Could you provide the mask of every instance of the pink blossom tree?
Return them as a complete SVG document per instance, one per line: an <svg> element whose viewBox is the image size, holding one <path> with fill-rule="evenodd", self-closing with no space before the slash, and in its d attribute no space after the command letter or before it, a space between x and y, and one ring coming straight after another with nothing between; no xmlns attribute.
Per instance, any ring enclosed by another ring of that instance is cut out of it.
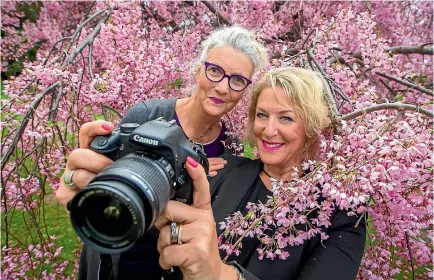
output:
<svg viewBox="0 0 434 280"><path fill-rule="evenodd" d="M328 84L333 129L323 134L320 157L303 165L311 171L307 177L296 179L289 185L276 182L274 197L264 205L251 203L247 217L236 212L220 225L226 231L219 244L228 254L237 253L241 238L260 238L263 242L261 258L291 258L285 252L286 246L294 246L318 235L325 239L331 211L337 206L367 222L368 238L359 275L359 279L388 279L399 276L404 279L432 277L433 239L433 171L432 102L433 8L430 2L190 2L109 1L104 2L43 2L37 22L20 23L22 16L16 6L22 2L2 2L2 57L12 60L16 59L37 42L42 42L35 61L26 61L22 73L5 81L1 123L2 135L2 232L6 237L2 244L2 276L6 279L24 278L33 279L72 278L65 270L68 263L59 258L62 252L55 239L36 218L37 213L44 215L44 199L48 189L57 190L67 155L78 146L77 137L81 124L100 116L115 122L132 104L151 98L181 97L192 93L191 63L198 55L200 41L212 30L223 25L238 24L250 29L270 50L271 66L292 65L312 68L320 72ZM29 221L38 233L39 243L16 244L18 239L10 229L10 218L17 208L29 214ZM248 93L228 117L230 132L244 138L249 98ZM307 231L290 231L300 225L310 224ZM268 228L279 228L279 234L267 236ZM306 222L311 211L317 211L319 216ZM325 199L320 202L315 197L318 192ZM45 261L47 269L40 269Z"/></svg>

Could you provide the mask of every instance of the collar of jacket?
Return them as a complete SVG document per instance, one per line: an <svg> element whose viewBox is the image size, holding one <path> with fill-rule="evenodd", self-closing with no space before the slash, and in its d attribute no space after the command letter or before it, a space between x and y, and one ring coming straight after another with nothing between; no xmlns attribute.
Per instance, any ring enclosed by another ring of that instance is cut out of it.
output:
<svg viewBox="0 0 434 280"><path fill-rule="evenodd" d="M228 214L236 211L240 207L240 203L242 203L243 199L249 192L252 187L255 187L255 182L262 168L263 164L260 160L252 160L247 163L240 166L234 166L230 163L225 168L224 173L215 180L211 180L211 194L213 214L216 222L223 221ZM245 159L240 158L240 162L245 161Z"/></svg>

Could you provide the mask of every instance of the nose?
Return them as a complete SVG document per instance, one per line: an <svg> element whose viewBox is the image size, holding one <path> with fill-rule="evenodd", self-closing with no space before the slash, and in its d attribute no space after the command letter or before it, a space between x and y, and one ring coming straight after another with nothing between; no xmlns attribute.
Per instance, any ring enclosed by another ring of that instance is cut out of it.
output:
<svg viewBox="0 0 434 280"><path fill-rule="evenodd" d="M228 77L224 77L220 82L218 82L215 88L220 94L225 94L229 93L230 88L229 85L229 79Z"/></svg>
<svg viewBox="0 0 434 280"><path fill-rule="evenodd" d="M270 138L277 135L278 131L275 121L274 122L273 118L269 118L266 125L264 132L265 136Z"/></svg>

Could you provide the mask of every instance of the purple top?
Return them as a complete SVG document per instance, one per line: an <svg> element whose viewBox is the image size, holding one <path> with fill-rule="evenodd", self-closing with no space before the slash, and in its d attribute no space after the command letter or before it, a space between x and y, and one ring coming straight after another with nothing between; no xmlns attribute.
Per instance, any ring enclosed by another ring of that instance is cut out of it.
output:
<svg viewBox="0 0 434 280"><path fill-rule="evenodd" d="M204 150L208 158L217 157L221 156L222 155L224 151L224 147L223 143L225 140L225 134L226 128L223 122L222 123L222 128L219 135L211 142L203 144ZM174 119L175 119L177 124L182 128L177 115L175 111Z"/></svg>

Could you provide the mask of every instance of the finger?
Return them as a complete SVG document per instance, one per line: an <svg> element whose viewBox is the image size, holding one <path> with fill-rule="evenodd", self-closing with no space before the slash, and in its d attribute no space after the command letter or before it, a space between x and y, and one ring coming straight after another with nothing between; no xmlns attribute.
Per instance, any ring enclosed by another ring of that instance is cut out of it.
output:
<svg viewBox="0 0 434 280"><path fill-rule="evenodd" d="M181 224L188 224L193 222L199 219L203 219L205 214L209 214L210 213L205 213L202 209L198 209L178 201L170 200L167 204L163 212L157 219L154 225L160 230L170 222L172 221Z"/></svg>
<svg viewBox="0 0 434 280"><path fill-rule="evenodd" d="M172 244L170 239L170 235L171 229L170 225L168 225L163 227L160 231L157 246L158 251L161 253L164 248L171 245L181 245L179 244ZM182 225L181 232L181 242L183 243L187 243L191 241L195 237L197 237L198 230L197 226L198 225L194 226L191 224L184 224L186 225Z"/></svg>
<svg viewBox="0 0 434 280"><path fill-rule="evenodd" d="M60 184L58 189L55 194L56 198L56 199L60 205L66 208L67 202L72 199L75 195L80 189L77 188L75 189L68 188L64 183L64 177L68 169L66 169L64 173L61 177L60 180Z"/></svg>
<svg viewBox="0 0 434 280"><path fill-rule="evenodd" d="M75 169L75 172L74 172L72 177L71 180L79 189L85 188L96 175L96 173L83 169Z"/></svg>
<svg viewBox="0 0 434 280"><path fill-rule="evenodd" d="M94 173L98 173L108 166L114 162L107 157L97 153L88 149L76 149L68 156L67 166L69 170L84 169Z"/></svg>
<svg viewBox="0 0 434 280"><path fill-rule="evenodd" d="M217 171L211 171L211 173L210 171L208 175L211 177L214 177L218 174Z"/></svg>
<svg viewBox="0 0 434 280"><path fill-rule="evenodd" d="M228 162L225 159L217 157L213 158L208 158L208 161L210 165L215 164L224 164L224 165Z"/></svg>
<svg viewBox="0 0 434 280"><path fill-rule="evenodd" d="M211 210L210 186L206 175L202 165L198 164L193 158L189 156L187 160L186 168L193 182L194 189L193 198L193 207L201 209Z"/></svg>
<svg viewBox="0 0 434 280"><path fill-rule="evenodd" d="M195 254L193 251L194 248L192 244L181 244L183 245L172 246L168 246L164 248L160 254L159 262L161 267L166 270L170 269L170 267L175 266L179 266L179 267L183 266L187 262L188 258Z"/></svg>
<svg viewBox="0 0 434 280"><path fill-rule="evenodd" d="M114 125L109 122L102 120L96 120L98 121L94 121L83 124L80 128L79 135L79 147L82 148L89 148L90 145L92 141L96 136L109 134L114 129Z"/></svg>
<svg viewBox="0 0 434 280"><path fill-rule="evenodd" d="M87 186L92 179L96 176L96 174L83 169L76 169L70 181L74 182L77 188L71 188L65 185L64 180L64 175L71 170L67 167L60 179L60 184L58 189L55 194L57 202L64 207L66 207L67 202L72 199L79 190Z"/></svg>
<svg viewBox="0 0 434 280"><path fill-rule="evenodd" d="M223 164L216 164L214 165L210 165L209 168L209 173L213 171L217 171L223 169L225 165Z"/></svg>

